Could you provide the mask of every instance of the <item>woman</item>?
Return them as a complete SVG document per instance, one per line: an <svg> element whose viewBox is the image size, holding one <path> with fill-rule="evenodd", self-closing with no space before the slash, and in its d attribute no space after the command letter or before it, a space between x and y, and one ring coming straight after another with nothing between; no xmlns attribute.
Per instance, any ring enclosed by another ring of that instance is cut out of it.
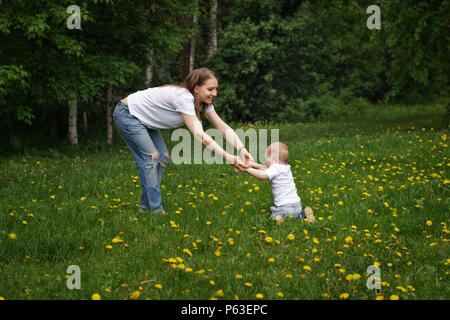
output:
<svg viewBox="0 0 450 320"><path fill-rule="evenodd" d="M214 72L206 68L200 68L192 71L185 79L182 85L166 85L135 92L119 102L114 111L114 121L117 128L131 152L137 165L142 189L143 190L139 210L162 214L166 214L162 206L160 187L162 176L169 160L169 152L159 130L177 128L185 124L197 140L228 162L234 165L236 171L248 169L248 163L254 162L252 157L236 134L217 114L214 109L213 102L217 94L218 80ZM237 150L244 161L237 156L229 154L204 132L200 119L200 111L203 111L205 117Z"/></svg>

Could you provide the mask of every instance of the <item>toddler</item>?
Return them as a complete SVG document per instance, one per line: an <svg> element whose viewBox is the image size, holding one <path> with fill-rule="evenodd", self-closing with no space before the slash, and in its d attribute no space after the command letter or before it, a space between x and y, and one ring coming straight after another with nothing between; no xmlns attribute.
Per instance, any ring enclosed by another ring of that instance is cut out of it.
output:
<svg viewBox="0 0 450 320"><path fill-rule="evenodd" d="M309 206L302 210L301 200L297 193L296 186L288 163L289 157L288 149L284 143L280 142L274 142L265 150L265 157L267 165L252 163L246 172L258 179L269 180L271 184L274 201L275 206L271 206L272 213L270 217L279 223L289 216L299 219L303 219L307 218L307 222L314 222L315 218L312 210Z"/></svg>

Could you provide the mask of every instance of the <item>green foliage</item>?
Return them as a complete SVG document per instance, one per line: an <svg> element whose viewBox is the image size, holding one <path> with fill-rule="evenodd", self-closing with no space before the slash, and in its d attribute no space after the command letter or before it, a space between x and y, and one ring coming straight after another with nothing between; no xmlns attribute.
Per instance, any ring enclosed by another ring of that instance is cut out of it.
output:
<svg viewBox="0 0 450 320"><path fill-rule="evenodd" d="M383 26L386 37L387 50L391 60L386 77L391 89L388 93L387 98L410 102L426 101L449 95L449 89L448 76L450 72L448 61L449 37L450 31L448 21L448 13L450 9L450 1L446 0L442 1L436 0L420 2L410 0L406 1L381 1L384 19Z"/></svg>
<svg viewBox="0 0 450 320"><path fill-rule="evenodd" d="M157 0L151 1L106 1L90 0L79 4L81 13L81 30L67 28L66 23L70 15L66 10L72 3L68 1L50 0L51 1L9 1L0 3L0 41L2 45L0 52L0 130L1 134L12 137L8 141L17 141L28 138L21 129L24 124L29 125L26 131L38 131L47 136L60 136L61 119L65 127L68 102L78 98L80 106L91 98L102 101L108 85L118 88L116 94L123 95L130 92L128 86L141 76L144 69L149 63L150 55L156 63L164 56L173 54L180 49L180 43L187 37L187 29L179 27L173 20L189 15L193 8L192 4L180 0L174 1Z"/></svg>
<svg viewBox="0 0 450 320"><path fill-rule="evenodd" d="M369 102L373 104L383 101L429 101L448 93L448 65L446 56L449 34L444 12L448 9L448 1L433 1L418 5L412 2L388 1L381 3L381 30L369 30L366 26L368 1L304 1L294 3L290 1L276 2L256 0L247 2L237 1L233 2L238 8L223 24L219 40L222 48L209 64L217 71L221 79L221 91L217 101L223 106L221 111L227 118L237 121L251 121L269 119L278 121L289 120L310 120L325 115L343 115L367 107Z"/></svg>

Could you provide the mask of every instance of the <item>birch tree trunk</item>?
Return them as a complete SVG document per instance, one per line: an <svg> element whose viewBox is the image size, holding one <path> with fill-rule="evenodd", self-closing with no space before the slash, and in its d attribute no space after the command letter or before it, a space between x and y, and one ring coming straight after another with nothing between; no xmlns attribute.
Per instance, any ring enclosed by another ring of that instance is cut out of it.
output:
<svg viewBox="0 0 450 320"><path fill-rule="evenodd" d="M83 114L83 123L84 133L86 136L88 132L87 113L86 111L83 111L82 116Z"/></svg>
<svg viewBox="0 0 450 320"><path fill-rule="evenodd" d="M190 51L189 68L189 72L191 72L194 68L195 59L196 35L196 31L198 23L198 17L199 16L195 15L193 17L193 28L191 42Z"/></svg>
<svg viewBox="0 0 450 320"><path fill-rule="evenodd" d="M153 60L151 56L149 58L149 64L146 68L145 81L145 87L148 88L150 87L153 76Z"/></svg>
<svg viewBox="0 0 450 320"><path fill-rule="evenodd" d="M69 140L72 145L74 144L78 144L78 140L77 121L77 98L75 98L75 99L69 102L69 111L68 124L68 128Z"/></svg>
<svg viewBox="0 0 450 320"><path fill-rule="evenodd" d="M106 98L106 130L107 142L108 144L112 144L113 135L112 114L113 110L112 101L112 86L110 83L107 87Z"/></svg>
<svg viewBox="0 0 450 320"><path fill-rule="evenodd" d="M207 58L211 58L215 53L217 50L217 14L218 0L211 0L211 7L209 17L209 30L208 37L207 54Z"/></svg>

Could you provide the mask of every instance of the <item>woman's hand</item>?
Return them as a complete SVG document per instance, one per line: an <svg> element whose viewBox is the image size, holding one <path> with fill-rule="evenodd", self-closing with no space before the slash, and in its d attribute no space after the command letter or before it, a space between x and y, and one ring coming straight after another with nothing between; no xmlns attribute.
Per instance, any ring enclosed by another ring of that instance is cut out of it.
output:
<svg viewBox="0 0 450 320"><path fill-rule="evenodd" d="M246 164L250 165L254 163L254 159L245 147L242 147L239 152L239 154L242 160L244 160L245 164Z"/></svg>
<svg viewBox="0 0 450 320"><path fill-rule="evenodd" d="M234 157L233 165L234 167L234 171L238 173L241 171L246 171L249 167L249 165L241 160L239 157L235 156Z"/></svg>

